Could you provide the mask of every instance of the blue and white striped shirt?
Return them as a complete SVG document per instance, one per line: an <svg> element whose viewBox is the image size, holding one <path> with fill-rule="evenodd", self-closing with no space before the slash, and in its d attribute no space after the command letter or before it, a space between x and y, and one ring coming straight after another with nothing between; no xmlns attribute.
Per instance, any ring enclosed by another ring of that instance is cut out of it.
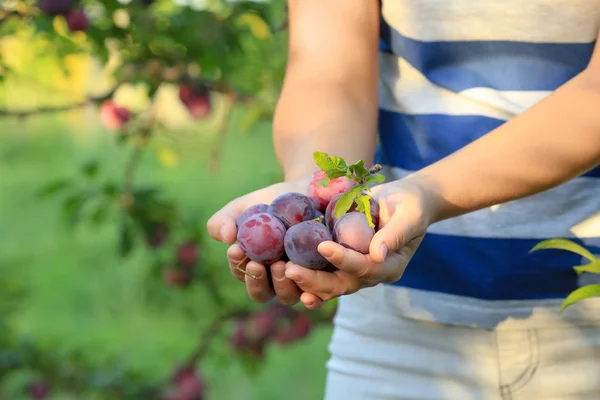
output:
<svg viewBox="0 0 600 400"><path fill-rule="evenodd" d="M393 178L399 178L439 160L489 132L533 105L583 70L590 59L600 25L600 0L383 0L382 5L382 31L380 49L380 98L378 162L385 165ZM568 294L582 283L571 267L585 263L581 257L564 251L548 250L530 254L529 250L541 240L558 237L574 239L596 253L600 252L600 167L559 187L531 197L492 207L433 225L397 286L398 308L404 315L452 323L494 327L507 318L528 315L536 308L555 309ZM581 306L575 318L586 319Z"/></svg>

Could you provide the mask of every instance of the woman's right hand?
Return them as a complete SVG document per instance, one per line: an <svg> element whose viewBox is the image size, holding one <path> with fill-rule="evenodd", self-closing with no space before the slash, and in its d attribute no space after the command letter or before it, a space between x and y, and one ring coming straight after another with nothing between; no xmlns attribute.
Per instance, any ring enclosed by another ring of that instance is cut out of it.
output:
<svg viewBox="0 0 600 400"><path fill-rule="evenodd" d="M305 194L312 175L289 182L281 182L253 192L233 200L213 215L207 222L207 229L210 236L216 240L231 245L227 252L227 256L231 272L235 278L245 283L248 294L251 299L261 303L269 301L276 296L282 304L297 304L303 292L293 281L285 277L286 262L278 261L270 266L272 281L272 287L269 279L266 266L253 261L244 260L245 255L240 246L235 244L237 236L236 220L244 210L258 203L270 204L277 196L290 192L296 192ZM315 295L307 293L302 297L305 304L314 304L314 309L323 302ZM253 275L256 279L238 270L236 266Z"/></svg>

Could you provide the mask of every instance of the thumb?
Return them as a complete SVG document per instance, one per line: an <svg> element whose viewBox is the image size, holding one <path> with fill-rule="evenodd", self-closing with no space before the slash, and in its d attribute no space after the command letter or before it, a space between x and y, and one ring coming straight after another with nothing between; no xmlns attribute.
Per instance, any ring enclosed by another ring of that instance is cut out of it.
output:
<svg viewBox="0 0 600 400"><path fill-rule="evenodd" d="M418 209L411 208L406 204L397 204L389 220L385 223L385 212L382 213L381 220L384 224L379 231L377 231L371 241L369 250L372 260L376 263L383 263L386 259L388 255L401 249L412 240L424 234L425 230L423 219L420 217L421 213ZM388 204L383 204L384 208Z"/></svg>
<svg viewBox="0 0 600 400"><path fill-rule="evenodd" d="M227 244L231 244L235 243L237 236L236 220L242 212L242 208L244 208L244 204L239 199L231 202L213 215L207 222L207 230L210 236L214 239Z"/></svg>

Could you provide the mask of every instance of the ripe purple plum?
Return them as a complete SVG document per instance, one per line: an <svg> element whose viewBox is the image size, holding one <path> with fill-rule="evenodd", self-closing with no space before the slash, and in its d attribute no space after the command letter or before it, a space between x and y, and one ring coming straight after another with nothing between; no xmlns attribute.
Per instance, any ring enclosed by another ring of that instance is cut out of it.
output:
<svg viewBox="0 0 600 400"><path fill-rule="evenodd" d="M211 112L211 100L210 93L207 87L199 84L194 84L190 85L181 85L179 89L179 96L181 101L186 107L191 117L197 120L208 116Z"/></svg>
<svg viewBox="0 0 600 400"><path fill-rule="evenodd" d="M308 195L315 205L315 207L321 211L325 211L327 206L336 195L345 193L357 184L350 180L345 177L339 177L331 180L326 187L316 182L327 177L326 173L322 170L314 173L308 188Z"/></svg>
<svg viewBox="0 0 600 400"><path fill-rule="evenodd" d="M237 235L237 240L246 256L253 261L264 264L271 264L279 260L284 254L284 240L286 232L284 224L278 219L272 215L265 213L259 213L250 217L241 225Z"/></svg>
<svg viewBox="0 0 600 400"><path fill-rule="evenodd" d="M327 207L325 214L325 222L328 228L333 231L335 224L338 219L335 215L334 210L337 203L342 194L339 194L334 197ZM377 227L379 222L379 206L377 201L370 196L370 213L375 227ZM346 212L348 213L357 211L357 204L353 203L349 210Z"/></svg>
<svg viewBox="0 0 600 400"><path fill-rule="evenodd" d="M342 216L336 223L334 229L334 234L336 242L345 247L356 251L363 254L368 254L371 240L375 234L375 230L371 227L370 227L364 214L360 212L351 212Z"/></svg>
<svg viewBox="0 0 600 400"><path fill-rule="evenodd" d="M294 263L309 269L320 270L327 267L329 263L317 250L318 245L324 241L332 240L332 236L326 226L319 222L315 221L305 221L293 226L286 232L284 243L285 251L291 261Z"/></svg>
<svg viewBox="0 0 600 400"><path fill-rule="evenodd" d="M72 32L79 31L86 31L89 23L88 18L84 11L80 9L76 9L71 11L67 15L67 21L69 28Z"/></svg>
<svg viewBox="0 0 600 400"><path fill-rule="evenodd" d="M286 229L288 229L292 226L299 223L313 219L315 214L315 208L308 196L299 193L292 192L286 193L275 198L268 208L266 213L273 215L283 222Z"/></svg>
<svg viewBox="0 0 600 400"><path fill-rule="evenodd" d="M268 205L266 204L257 204L252 206L247 209L238 217L236 221L236 225L237 229L250 217L256 214L261 213L266 213L267 211Z"/></svg>

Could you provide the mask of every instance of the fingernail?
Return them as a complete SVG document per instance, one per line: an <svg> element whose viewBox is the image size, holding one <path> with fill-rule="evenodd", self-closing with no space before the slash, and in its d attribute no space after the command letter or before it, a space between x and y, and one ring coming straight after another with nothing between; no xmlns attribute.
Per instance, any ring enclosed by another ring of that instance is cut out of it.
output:
<svg viewBox="0 0 600 400"><path fill-rule="evenodd" d="M384 242L381 246L381 251L382 259L385 260L387 256L388 250L387 246Z"/></svg>
<svg viewBox="0 0 600 400"><path fill-rule="evenodd" d="M311 309L315 306L315 303L313 302L309 302L304 305L308 308L312 308Z"/></svg>
<svg viewBox="0 0 600 400"><path fill-rule="evenodd" d="M246 271L253 275L258 279L260 279L262 276L262 269L258 267L250 265L249 264L246 268Z"/></svg>
<svg viewBox="0 0 600 400"><path fill-rule="evenodd" d="M274 280L281 281L285 279L285 272L284 268L271 268L272 275Z"/></svg>

